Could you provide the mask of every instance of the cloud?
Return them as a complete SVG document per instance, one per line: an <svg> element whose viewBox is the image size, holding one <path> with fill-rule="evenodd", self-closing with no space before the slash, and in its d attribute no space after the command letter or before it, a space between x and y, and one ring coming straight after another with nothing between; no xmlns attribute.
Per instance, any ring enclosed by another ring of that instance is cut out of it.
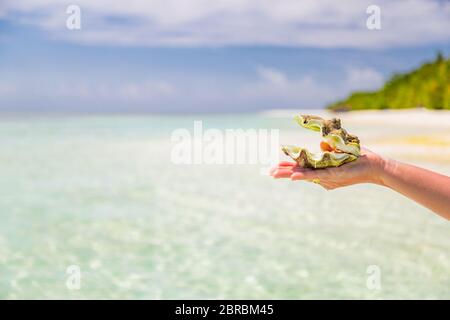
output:
<svg viewBox="0 0 450 320"><path fill-rule="evenodd" d="M78 82L64 81L54 85L50 83L37 85L30 83L22 83L19 90L14 86L4 85L0 84L0 97L5 96L14 97L18 99L26 92L34 97L39 98L73 99L78 100L103 101L122 101L143 102L173 97L176 93L176 89L171 83L164 81L149 81L115 84L105 82L92 84L85 82Z"/></svg>
<svg viewBox="0 0 450 320"><path fill-rule="evenodd" d="M14 85L6 83L0 83L0 97L7 97L15 94L16 92L17 94L17 89Z"/></svg>
<svg viewBox="0 0 450 320"><path fill-rule="evenodd" d="M182 106L185 102L177 87L170 82L162 80L149 80L129 82L103 81L91 81L87 80L79 81L67 79L62 79L37 82L35 78L17 80L12 84L5 84L0 82L0 110L45 110L50 111L54 110L93 111L122 111L143 110L164 111L169 107ZM174 100L176 105L172 106Z"/></svg>
<svg viewBox="0 0 450 320"><path fill-rule="evenodd" d="M125 84L119 89L118 93L121 98L138 100L143 99L148 99L166 97L170 96L175 93L175 89L173 85L167 82L156 82L132 83Z"/></svg>
<svg viewBox="0 0 450 320"><path fill-rule="evenodd" d="M184 110L191 108L207 112L218 111L258 110L270 108L311 108L322 107L330 102L343 97L353 90L375 89L383 83L383 76L375 70L367 67L349 68L343 74L342 81L321 80L311 73L292 75L281 69L265 65L260 65L254 68L254 73L240 79L222 79L217 81L189 76L165 80L161 79L149 79L141 81L116 82L107 80L91 82L86 81L63 80L43 82L21 82L18 86L0 84L0 103L3 99L4 107L9 107L8 101L15 105L28 105L29 101L39 101L47 108L54 108L97 109L132 110L136 108L157 111Z"/></svg>
<svg viewBox="0 0 450 320"><path fill-rule="evenodd" d="M306 75L294 78L290 78L282 71L272 67L260 66L255 69L260 80L243 85L239 93L242 99L252 101L260 105L279 106L284 108L289 107L317 107L336 97L338 91L336 87L319 81L309 75Z"/></svg>
<svg viewBox="0 0 450 320"><path fill-rule="evenodd" d="M398 46L421 45L438 42L446 42L450 40L450 3L446 1L416 0L380 0L376 3L381 7L381 30L371 31L366 28L366 8L374 2L370 0L349 0L345 1L325 0L214 0L154 0L150 1L142 0L78 0L82 15L82 30L72 31L66 29L66 4L58 0L4 0L0 8L0 16L20 23L38 26L54 37L79 43L137 46L209 46L264 45L331 48L341 47L360 48L394 47Z"/></svg>
<svg viewBox="0 0 450 320"><path fill-rule="evenodd" d="M269 83L277 86L281 85L285 85L287 83L287 79L285 75L280 71L273 68L261 67L257 67L257 71L261 78Z"/></svg>
<svg viewBox="0 0 450 320"><path fill-rule="evenodd" d="M384 78L381 73L373 69L369 68L350 68L347 71L346 87L347 86L349 90L374 90L379 88L384 82Z"/></svg>
<svg viewBox="0 0 450 320"><path fill-rule="evenodd" d="M346 75L339 83L327 83L318 80L310 75L306 75L294 78L290 78L282 71L275 68L264 66L260 66L255 69L259 79L257 82L250 82L242 86L242 90L238 91L242 99L256 102L262 105L266 104L274 106L291 107L319 107L346 95L350 92L356 90L375 90L383 84L385 78L377 71L368 67L354 68L348 68Z"/></svg>

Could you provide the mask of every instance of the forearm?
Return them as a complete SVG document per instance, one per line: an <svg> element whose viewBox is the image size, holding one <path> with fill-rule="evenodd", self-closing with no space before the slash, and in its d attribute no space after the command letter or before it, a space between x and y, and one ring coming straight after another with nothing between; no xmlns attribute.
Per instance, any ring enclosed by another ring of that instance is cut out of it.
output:
<svg viewBox="0 0 450 320"><path fill-rule="evenodd" d="M446 176L421 168L389 159L382 162L382 170L380 170L378 183L394 190L419 203L445 218L450 220L450 177Z"/></svg>

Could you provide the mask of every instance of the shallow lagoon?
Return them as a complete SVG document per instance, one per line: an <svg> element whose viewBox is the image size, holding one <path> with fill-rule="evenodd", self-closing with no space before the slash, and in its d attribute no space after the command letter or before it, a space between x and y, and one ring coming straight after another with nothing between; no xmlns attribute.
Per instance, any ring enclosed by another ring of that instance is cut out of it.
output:
<svg viewBox="0 0 450 320"><path fill-rule="evenodd" d="M0 193L0 298L147 298L151 299L216 298L326 298L450 298L450 224L394 192L372 185L361 185L328 192L315 185L303 182L277 181L260 174L260 165L175 165L170 162L171 133L174 128L192 128L193 120L202 120L205 126L213 128L280 128L282 143L315 144L319 137L297 127L286 114L259 115L195 116L91 115L28 116L6 115L0 118L0 162L1 166ZM365 113L344 115L344 125L359 136L365 145L375 151L450 174L450 116L447 112L438 115L445 125L436 126L426 121L395 121L396 115L386 114L386 118ZM81 270L81 290L69 290L66 286L68 265L78 265ZM368 266L377 265L381 273L381 290L369 290L366 284Z"/></svg>

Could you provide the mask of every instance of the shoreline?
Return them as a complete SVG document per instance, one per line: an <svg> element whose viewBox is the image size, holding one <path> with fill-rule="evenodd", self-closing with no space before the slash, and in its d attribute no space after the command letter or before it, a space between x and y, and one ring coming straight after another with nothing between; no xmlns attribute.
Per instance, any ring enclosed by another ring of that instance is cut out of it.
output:
<svg viewBox="0 0 450 320"><path fill-rule="evenodd" d="M373 110L360 110L344 112L335 112L324 109L291 109L270 110L258 113L264 117L275 118L292 117L293 115L301 113L321 116L325 118L331 118L336 117L340 118L345 122L367 124L393 124L400 125L407 124L413 126L450 126L450 110L435 110L420 108L416 108L412 109L395 109Z"/></svg>

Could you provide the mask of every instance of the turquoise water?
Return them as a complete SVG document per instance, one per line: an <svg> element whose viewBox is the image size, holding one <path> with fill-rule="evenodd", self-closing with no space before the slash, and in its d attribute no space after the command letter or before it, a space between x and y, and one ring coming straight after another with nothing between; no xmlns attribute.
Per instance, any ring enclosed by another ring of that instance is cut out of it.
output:
<svg viewBox="0 0 450 320"><path fill-rule="evenodd" d="M259 174L259 165L173 165L170 160L172 130L181 127L191 129L195 119L204 120L205 126L221 128L279 128L284 135L281 139L309 140L310 136L297 129L288 119L257 116L166 116L10 116L0 119L0 298L129 298L152 299L217 298L299 299L310 298L450 298L450 224L392 191L369 185L361 185L328 192L315 185L303 182L277 181ZM72 290L65 285L68 277L66 270L72 264L81 269L80 290ZM381 272L381 288L373 291L367 287L367 267L376 265ZM450 163L425 161L418 156L417 163L450 175ZM358 127L356 132L370 141L379 138L380 130L373 127ZM406 160L415 161L414 154L409 154ZM413 132L415 128L405 128L403 132Z"/></svg>

